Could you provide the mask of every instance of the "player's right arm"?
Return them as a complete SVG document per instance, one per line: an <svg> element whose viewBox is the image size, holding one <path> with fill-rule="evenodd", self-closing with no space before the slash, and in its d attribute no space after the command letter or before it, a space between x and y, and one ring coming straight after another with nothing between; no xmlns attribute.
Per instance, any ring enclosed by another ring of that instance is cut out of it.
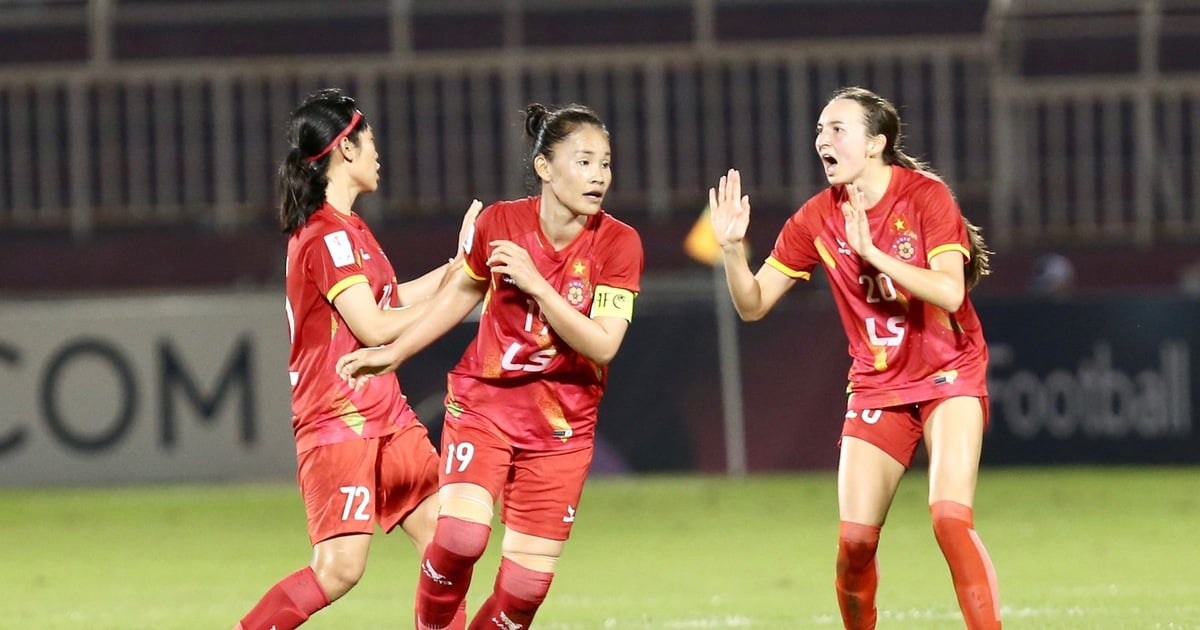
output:
<svg viewBox="0 0 1200 630"><path fill-rule="evenodd" d="M446 263L415 279L395 286L397 303L403 308L397 309L384 308L376 304L371 287L365 283L354 284L346 288L333 298L333 304L358 340L366 347L378 346L392 342L425 314L429 300L439 288L447 284L462 264L464 243L482 207L482 203L474 199L463 217L458 236L455 256Z"/></svg>
<svg viewBox="0 0 1200 630"><path fill-rule="evenodd" d="M740 174L736 169L730 169L726 176L721 177L717 188L709 190L710 217L717 241L722 251L724 268L731 297L739 316L745 321L755 321L763 318L795 283L795 279L768 265L763 265L757 273L752 272L747 261L743 243L750 219L750 204L748 195L742 196Z"/></svg>
<svg viewBox="0 0 1200 630"><path fill-rule="evenodd" d="M384 309L377 304L369 283L364 282L350 285L333 298L333 305L356 338L366 347L383 345L394 340L420 317L421 309L414 308L402 309Z"/></svg>
<svg viewBox="0 0 1200 630"><path fill-rule="evenodd" d="M336 366L337 373L357 387L368 377L394 371L405 361L446 333L463 320L483 298L488 284L471 276L461 267L454 272L446 286L425 303L423 312L404 332L393 341L381 347L360 349L339 357Z"/></svg>

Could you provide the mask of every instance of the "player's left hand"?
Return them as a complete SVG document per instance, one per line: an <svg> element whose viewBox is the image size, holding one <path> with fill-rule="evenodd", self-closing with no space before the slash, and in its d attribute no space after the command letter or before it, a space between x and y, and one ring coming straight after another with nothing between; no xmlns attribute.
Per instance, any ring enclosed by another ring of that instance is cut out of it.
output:
<svg viewBox="0 0 1200 630"><path fill-rule="evenodd" d="M494 273L503 274L515 284L519 289L528 294L533 295L544 286L550 287L533 262L527 250L513 242L508 240L496 240L488 243L493 249L487 261L490 270Z"/></svg>
<svg viewBox="0 0 1200 630"><path fill-rule="evenodd" d="M849 199L843 203L841 209L844 217L847 242L851 249L865 259L875 248L871 235L866 211L867 203L863 191L853 184L847 184L846 189Z"/></svg>

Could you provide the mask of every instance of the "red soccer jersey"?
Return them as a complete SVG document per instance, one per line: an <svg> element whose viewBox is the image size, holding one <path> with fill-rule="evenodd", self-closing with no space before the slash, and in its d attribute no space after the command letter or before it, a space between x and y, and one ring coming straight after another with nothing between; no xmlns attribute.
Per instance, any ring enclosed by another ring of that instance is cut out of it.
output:
<svg viewBox="0 0 1200 630"><path fill-rule="evenodd" d="M516 447L543 450L562 449L574 439L592 439L599 404L607 379L607 366L598 365L569 347L541 317L535 301L502 276L490 273L486 262L492 249L488 242L507 239L526 249L543 277L579 312L595 317L610 307L609 301L630 301L622 312L631 313L632 301L639 291L644 258L640 237L634 229L603 211L589 219L582 233L568 246L556 252L542 233L539 221L540 196L492 204L478 216L464 265L470 276L490 281L477 334L448 379L447 408L463 422L487 423L499 430Z"/></svg>
<svg viewBox="0 0 1200 630"><path fill-rule="evenodd" d="M846 243L845 220L839 207L848 198L844 185L829 187L806 202L785 224L766 263L791 277L807 280L818 262L824 266L848 340L852 363L849 373L850 408L878 408L958 395L986 396L987 349L979 320L968 295L954 314L912 297L911 293L874 268L865 265ZM969 239L960 210L946 184L930 173L894 166L890 183L882 199L867 214L872 238L877 248L902 261L928 268L930 259L942 252L954 249L969 257Z"/></svg>
<svg viewBox="0 0 1200 630"><path fill-rule="evenodd" d="M306 224L292 234L288 243L286 269L287 314L291 337L289 368L292 386L293 427L299 453L320 445L389 434L417 418L401 393L396 377L372 378L357 392L335 373L336 360L344 354L363 347L333 305L333 300L348 287L361 283L369 284L379 306L385 308L397 306L395 294L395 272L372 233L357 214L343 215L326 204L309 218Z"/></svg>

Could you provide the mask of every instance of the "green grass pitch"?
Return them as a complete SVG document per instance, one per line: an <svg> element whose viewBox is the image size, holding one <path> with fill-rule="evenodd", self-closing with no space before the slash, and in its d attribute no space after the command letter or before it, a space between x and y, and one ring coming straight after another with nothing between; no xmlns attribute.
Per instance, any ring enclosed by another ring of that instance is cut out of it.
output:
<svg viewBox="0 0 1200 630"><path fill-rule="evenodd" d="M597 477L589 481L574 532L536 627L546 630L623 629L840 629L832 585L837 524L834 476L830 473L754 475L742 479L702 476ZM71 489L43 488L0 491L0 628L120 630L227 629L279 578L307 563L310 554L298 492L290 483ZM997 567L1006 629L1200 629L1200 468L999 468L983 470L977 500L977 527ZM949 576L934 540L925 505L926 477L917 469L903 481L881 541L880 627L891 629L962 628ZM418 557L402 534L376 537L366 576L353 592L309 620L304 629L409 628ZM498 561L496 538L478 567L469 600L472 610L487 596Z"/></svg>

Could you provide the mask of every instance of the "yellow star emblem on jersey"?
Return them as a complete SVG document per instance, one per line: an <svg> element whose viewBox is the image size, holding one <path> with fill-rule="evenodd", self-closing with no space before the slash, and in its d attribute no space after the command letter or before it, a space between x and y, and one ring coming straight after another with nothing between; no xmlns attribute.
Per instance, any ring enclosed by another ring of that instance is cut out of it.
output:
<svg viewBox="0 0 1200 630"><path fill-rule="evenodd" d="M905 228L905 223L903 219L897 219L894 224L894 228L898 231L903 231Z"/></svg>
<svg viewBox="0 0 1200 630"><path fill-rule="evenodd" d="M583 262L579 261L575 261L573 265L573 270L574 274L579 275L583 275L586 270L586 267Z"/></svg>

